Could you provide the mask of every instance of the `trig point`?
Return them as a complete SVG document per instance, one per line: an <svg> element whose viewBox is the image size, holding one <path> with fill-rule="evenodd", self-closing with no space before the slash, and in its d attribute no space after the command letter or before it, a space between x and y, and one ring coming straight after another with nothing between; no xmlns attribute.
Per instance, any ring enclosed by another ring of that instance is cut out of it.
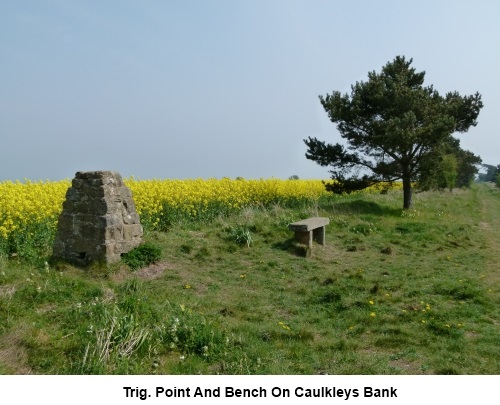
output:
<svg viewBox="0 0 500 405"><path fill-rule="evenodd" d="M142 241L143 230L135 206L130 189L126 187L120 174L114 171L93 171L89 172L77 172L67 193L62 212L59 218L53 252L54 258L63 260L78 265L87 265L93 262L110 263L119 261L122 254L139 245Z"/></svg>

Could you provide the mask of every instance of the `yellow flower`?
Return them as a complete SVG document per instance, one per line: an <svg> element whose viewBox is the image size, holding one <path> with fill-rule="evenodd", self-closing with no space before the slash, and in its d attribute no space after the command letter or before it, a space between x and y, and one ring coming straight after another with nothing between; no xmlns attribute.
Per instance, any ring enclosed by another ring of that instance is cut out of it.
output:
<svg viewBox="0 0 500 405"><path fill-rule="evenodd" d="M279 321L281 322L278 322L278 325L282 327L285 330L291 330L290 326L289 326L283 322Z"/></svg>
<svg viewBox="0 0 500 405"><path fill-rule="evenodd" d="M374 301L372 300L370 300L369 303L370 305L374 305Z"/></svg>
<svg viewBox="0 0 500 405"><path fill-rule="evenodd" d="M153 230L159 228L165 219L165 209L171 211L175 215L183 215L187 217L196 218L203 215L215 215L254 205L269 205L277 202L281 203L301 199L317 202L320 197L331 195L325 189L322 180L281 180L272 178L253 180L222 178L224 179L163 179L140 180L133 177L123 180L131 190L137 211L144 225ZM12 233L30 232L29 227L45 222L54 233L67 191L71 184L70 180L54 181L35 181L25 180L24 182L0 181L0 239L7 240ZM378 188L374 186L371 191L379 192ZM393 186L398 189L399 184Z"/></svg>
<svg viewBox="0 0 500 405"><path fill-rule="evenodd" d="M376 313L375 312L371 312L370 315L370 317L376 317Z"/></svg>

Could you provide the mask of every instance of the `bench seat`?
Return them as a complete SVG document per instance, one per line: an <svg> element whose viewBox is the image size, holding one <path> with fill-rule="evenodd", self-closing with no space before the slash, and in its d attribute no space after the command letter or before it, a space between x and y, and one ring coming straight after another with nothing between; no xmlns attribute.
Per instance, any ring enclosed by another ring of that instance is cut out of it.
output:
<svg viewBox="0 0 500 405"><path fill-rule="evenodd" d="M289 224L288 227L289 230L295 232L295 237L297 241L306 245L311 248L313 240L322 245L326 244L325 243L325 228L329 223L329 218L323 217L313 217Z"/></svg>

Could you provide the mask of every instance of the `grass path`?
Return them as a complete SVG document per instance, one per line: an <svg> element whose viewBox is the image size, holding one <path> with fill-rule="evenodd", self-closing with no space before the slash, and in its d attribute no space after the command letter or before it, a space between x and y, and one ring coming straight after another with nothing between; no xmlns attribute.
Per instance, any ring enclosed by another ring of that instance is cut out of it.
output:
<svg viewBox="0 0 500 405"><path fill-rule="evenodd" d="M492 288L498 288L500 280L500 191L492 184L485 184L477 189L478 195L478 199L481 205L481 221L479 224L485 237L485 247L488 253L486 258L485 265L487 272L485 272L487 281L490 283Z"/></svg>

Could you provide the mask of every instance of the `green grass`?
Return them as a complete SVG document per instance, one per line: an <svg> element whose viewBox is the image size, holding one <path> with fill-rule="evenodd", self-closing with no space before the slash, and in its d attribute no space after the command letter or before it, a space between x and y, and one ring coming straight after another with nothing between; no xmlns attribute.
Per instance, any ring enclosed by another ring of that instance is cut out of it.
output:
<svg viewBox="0 0 500 405"><path fill-rule="evenodd" d="M196 222L172 222L166 232L147 232L145 240L163 249L161 261L133 272L126 264L83 270L63 265L53 268L0 257L0 373L7 374L362 374L498 374L500 370L500 294L498 269L500 247L500 190L480 184L469 190L456 190L452 193L425 192L414 195L414 210L402 213L400 193L327 198L315 206L292 209L280 207L248 208L238 214ZM313 215L329 216L325 246L314 245L310 257L305 258L286 224Z"/></svg>

